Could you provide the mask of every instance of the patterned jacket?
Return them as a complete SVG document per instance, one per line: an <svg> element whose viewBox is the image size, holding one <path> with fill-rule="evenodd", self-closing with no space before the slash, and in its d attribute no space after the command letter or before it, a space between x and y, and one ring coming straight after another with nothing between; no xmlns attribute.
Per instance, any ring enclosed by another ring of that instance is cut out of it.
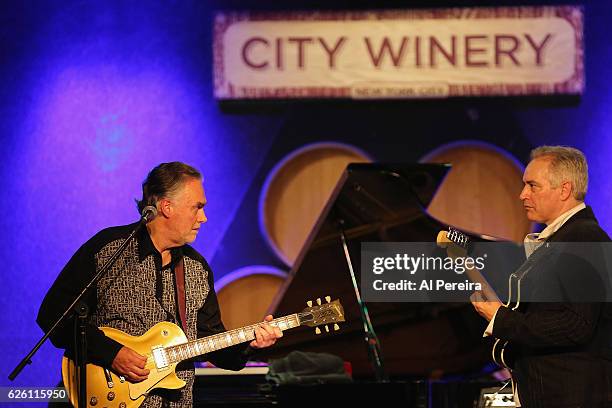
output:
<svg viewBox="0 0 612 408"><path fill-rule="evenodd" d="M170 321L179 325L174 268L179 259L183 259L185 276L186 324L183 330L189 340L225 331L221 321L217 299L214 290L212 273L205 259L194 249L188 245L172 250L172 262L162 266L161 256L155 248L147 231L144 227L129 244L108 273L99 280L87 298L90 315L87 337L89 360L108 369L122 345L104 335L99 326L113 327L135 336L140 336L159 321ZM43 300L37 320L42 329L46 331L93 275L125 240L136 224L104 229L87 242L76 252L62 271ZM193 362L182 362L177 369L178 376L187 382L187 386L178 391L156 390L144 401L143 407L186 407L192 405L192 388L194 380ZM234 347L209 354L206 359L223 368L238 370L243 367L248 357L248 347L239 345ZM58 329L51 339L54 345L72 352L73 323L69 322Z"/></svg>

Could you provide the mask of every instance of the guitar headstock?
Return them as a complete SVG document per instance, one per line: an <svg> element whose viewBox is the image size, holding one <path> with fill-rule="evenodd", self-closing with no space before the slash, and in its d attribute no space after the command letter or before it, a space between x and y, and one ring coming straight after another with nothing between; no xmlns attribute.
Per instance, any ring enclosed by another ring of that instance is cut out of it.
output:
<svg viewBox="0 0 612 408"><path fill-rule="evenodd" d="M468 236L456 229L449 227L448 231L441 230L437 236L437 243L439 247L446 248L448 256L455 258L460 257L466 257L470 240Z"/></svg>
<svg viewBox="0 0 612 408"><path fill-rule="evenodd" d="M308 307L302 310L302 312L298 313L299 320L301 325L306 325L312 327L316 327L315 333L320 335L321 329L316 326L325 325L326 332L330 332L328 324L333 324L333 329L338 330L339 328L338 323L345 322L343 307L338 299L331 301L331 299L328 295L325 299L328 303L323 303L319 297L314 306L312 301L307 302Z"/></svg>

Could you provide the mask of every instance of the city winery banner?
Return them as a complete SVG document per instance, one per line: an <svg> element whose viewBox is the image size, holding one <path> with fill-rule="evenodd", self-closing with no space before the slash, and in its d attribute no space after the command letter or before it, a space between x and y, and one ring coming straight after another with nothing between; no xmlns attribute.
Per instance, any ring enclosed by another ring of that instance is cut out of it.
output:
<svg viewBox="0 0 612 408"><path fill-rule="evenodd" d="M584 86L583 61L583 13L580 7L560 6L555 7L458 8L430 10L257 13L235 12L217 13L214 25L214 93L218 99L299 98L425 98L466 96L581 94Z"/></svg>

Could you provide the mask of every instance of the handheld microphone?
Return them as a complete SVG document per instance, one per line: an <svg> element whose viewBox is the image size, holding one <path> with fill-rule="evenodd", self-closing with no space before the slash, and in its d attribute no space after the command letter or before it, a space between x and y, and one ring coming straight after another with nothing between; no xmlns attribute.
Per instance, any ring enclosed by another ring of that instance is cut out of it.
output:
<svg viewBox="0 0 612 408"><path fill-rule="evenodd" d="M142 211L141 216L141 220L147 223L154 219L156 216L158 211L157 210L154 206L146 206Z"/></svg>

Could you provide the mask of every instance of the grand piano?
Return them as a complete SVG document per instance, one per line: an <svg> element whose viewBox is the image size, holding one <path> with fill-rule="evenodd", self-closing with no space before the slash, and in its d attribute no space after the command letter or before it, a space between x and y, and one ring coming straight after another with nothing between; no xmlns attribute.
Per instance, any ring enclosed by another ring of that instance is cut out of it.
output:
<svg viewBox="0 0 612 408"><path fill-rule="evenodd" d="M204 389L199 394L202 405L226 404L229 397L235 406L293 406L296 402L331 406L339 403L364 405L385 402L386 406L392 406L391 399L399 406L456 408L471 407L481 388L496 384L471 381L482 376L483 369L489 365L491 344L481 337L486 322L476 314L470 303L366 303L371 323L377 335L386 376L390 381L378 382L365 339L364 324L349 270L347 254L359 283L361 242L435 242L438 232L449 227L428 215L426 209L449 170L451 165L431 164L350 164L344 172L301 251L284 285L279 291L268 312L277 316L291 314L306 307L305 301L327 296L340 299L344 307L346 321L339 330L316 335L311 327L293 330L273 347L261 351L257 357L263 360L283 358L293 350L332 353L352 365L353 384L324 384L309 387L289 386L269 387L258 383L256 387L243 385L226 388L219 394L211 394L210 381L200 383ZM486 240L481 236L472 233L471 239L478 241Z"/></svg>
<svg viewBox="0 0 612 408"><path fill-rule="evenodd" d="M364 337L364 327L342 242L343 232L357 280L360 274L360 254L362 242L435 242L437 233L448 226L428 215L426 209L451 166L436 164L372 164L361 163L348 165L301 251L288 278L271 305L270 314L285 315L305 307L305 300L327 296L341 299L345 310L346 322L338 332L326 333L317 336L310 330L300 330L288 336L261 356L267 358L278 358L294 350L332 353L351 363L354 377L359 378L373 378L374 374ZM370 318L378 337L386 372L390 378L438 378L451 375L469 375L479 373L489 360L490 345L481 338L485 323L467 303L366 303ZM481 236L473 235L473 240L483 240Z"/></svg>

